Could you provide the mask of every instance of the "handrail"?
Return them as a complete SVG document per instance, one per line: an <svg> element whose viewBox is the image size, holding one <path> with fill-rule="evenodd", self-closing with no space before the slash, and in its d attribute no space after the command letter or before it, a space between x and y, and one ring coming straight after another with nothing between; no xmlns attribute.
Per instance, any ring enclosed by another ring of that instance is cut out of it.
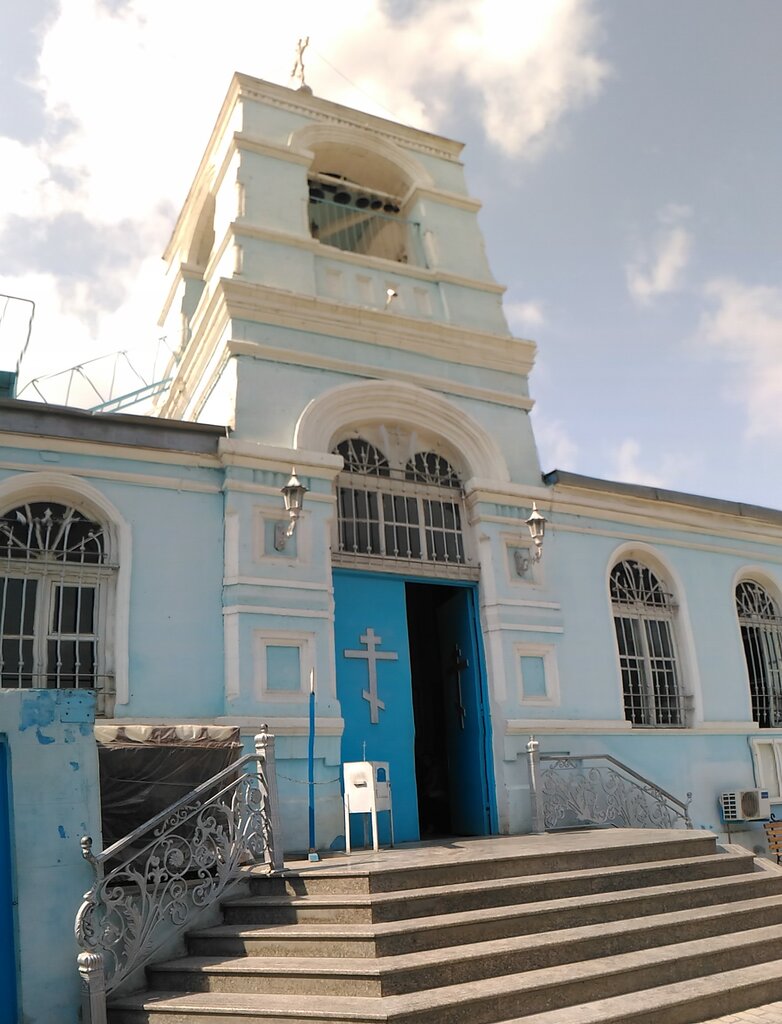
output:
<svg viewBox="0 0 782 1024"><path fill-rule="evenodd" d="M215 904L242 875L246 866L266 862L272 872L282 869L274 745L274 738L264 728L255 738L255 753L245 755L98 854L92 854L92 838L81 838L82 854L95 870L95 880L76 914L75 933L79 946L78 967L83 983L83 1024L106 1024L106 996L145 966L160 949L188 927L196 914Z"/></svg>
<svg viewBox="0 0 782 1024"><path fill-rule="evenodd" d="M540 754L538 741L531 736L527 746L530 781L532 828L537 833L559 827L567 827L569 814L579 824L616 825L627 827L676 827L680 822L687 828L693 828L689 810L692 793L683 801L610 754ZM604 762L608 764L584 769L583 762ZM541 762L551 763L549 768L541 768ZM568 779L564 775L565 770L573 773Z"/></svg>
<svg viewBox="0 0 782 1024"><path fill-rule="evenodd" d="M94 855L90 852L92 843L91 837L82 837L81 842L84 857L95 866L103 864L144 834L156 828L160 824L205 793L222 779L235 775L240 768L252 761L257 761L257 753L245 755L225 768L144 823L99 853Z"/></svg>
<svg viewBox="0 0 782 1024"><path fill-rule="evenodd" d="M681 808L683 815L687 812L691 800L682 801L660 786L611 755L605 754L591 754L589 755L568 755L567 759L581 762L600 759L611 763L641 783L651 787L668 800ZM562 755L552 755L540 754L540 761L558 761L563 760ZM692 794L687 794L691 798Z"/></svg>

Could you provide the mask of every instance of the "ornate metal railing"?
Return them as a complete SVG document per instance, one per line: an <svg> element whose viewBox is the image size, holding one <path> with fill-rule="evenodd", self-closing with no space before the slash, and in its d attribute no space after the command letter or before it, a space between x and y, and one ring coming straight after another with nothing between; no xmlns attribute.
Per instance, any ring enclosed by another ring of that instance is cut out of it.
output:
<svg viewBox="0 0 782 1024"><path fill-rule="evenodd" d="M98 855L92 853L92 839L84 836L81 841L83 857L91 863L97 876L76 915L75 934L81 950L77 963L83 982L83 1024L106 1024L105 996L149 962L159 949L188 927L194 916L216 902L242 875L244 867L265 862L274 871L284 867L279 844L279 824L273 736L264 730L255 739L255 752L239 759Z"/></svg>
<svg viewBox="0 0 782 1024"><path fill-rule="evenodd" d="M538 833L555 829L591 825L642 828L658 828L693 827L689 812L692 793L684 802L610 755L539 754L538 742L531 736L527 745L533 832Z"/></svg>

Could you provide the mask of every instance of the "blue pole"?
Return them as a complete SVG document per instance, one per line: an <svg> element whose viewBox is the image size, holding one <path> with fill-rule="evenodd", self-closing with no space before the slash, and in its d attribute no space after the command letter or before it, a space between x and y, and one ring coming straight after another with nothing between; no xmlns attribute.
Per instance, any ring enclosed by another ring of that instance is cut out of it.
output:
<svg viewBox="0 0 782 1024"><path fill-rule="evenodd" d="M314 767L315 717L315 699L314 668L310 675L309 713L308 757L308 800L309 822L309 860L319 860L316 850L315 827Z"/></svg>

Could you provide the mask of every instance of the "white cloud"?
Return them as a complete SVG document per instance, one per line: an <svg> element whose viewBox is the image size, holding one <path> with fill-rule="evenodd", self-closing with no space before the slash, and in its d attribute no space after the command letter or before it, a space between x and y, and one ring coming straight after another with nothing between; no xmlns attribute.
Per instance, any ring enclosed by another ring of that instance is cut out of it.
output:
<svg viewBox="0 0 782 1024"><path fill-rule="evenodd" d="M747 436L752 439L767 437L779 440L782 429L782 287L751 286L734 279L714 279L706 285L705 294L712 307L702 318L698 333L699 341L738 368L732 382L734 389L732 397L746 405L747 423Z"/></svg>
<svg viewBox="0 0 782 1024"><path fill-rule="evenodd" d="M542 327L547 321L541 303L532 301L520 301L518 302L505 302L504 307L505 315L512 329L519 330Z"/></svg>
<svg viewBox="0 0 782 1024"><path fill-rule="evenodd" d="M187 191L233 71L238 70L288 84L296 38L308 31L313 42L306 54L307 79L317 95L435 130L457 106L476 109L489 141L509 155L529 154L550 140L563 115L596 97L608 70L596 55L598 27L591 0L434 0L415 6L406 18L392 17L384 0L355 0L347 17L335 17L334 8L308 0L277 7L270 18L268 5L224 0L215 19L213 5L192 0L128 0L120 5L84 0L63 5L44 33L37 74L29 82L42 96L49 131L28 146L0 139L4 184L0 223L3 261L12 287L38 301L36 340L41 345L43 325L49 330L49 366L62 366L99 346L115 349L140 340L126 335L144 319L151 340L163 291L162 272L150 274ZM81 224L89 245L78 239L78 259L69 263L67 275L58 273L57 227ZM9 264L5 258L24 229L21 218L28 221L32 243ZM528 322L535 323L536 306L525 303ZM328 66L338 68L358 89ZM68 347L54 341L67 336Z"/></svg>
<svg viewBox="0 0 782 1024"><path fill-rule="evenodd" d="M658 457L656 466L642 465L642 447L636 439L628 437L612 448L609 454L610 461L608 473L609 477L622 482L642 484L648 486L686 490L683 483L686 473L691 467L691 460L686 456L676 453L665 453Z"/></svg>
<svg viewBox="0 0 782 1024"><path fill-rule="evenodd" d="M692 235L683 223L691 212L686 207L670 203L658 213L658 226L652 245L641 252L635 261L626 267L627 286L632 297L641 305L649 305L659 296L675 291L681 287L692 249Z"/></svg>
<svg viewBox="0 0 782 1024"><path fill-rule="evenodd" d="M535 416L535 436L538 447L543 471L547 472L554 469L569 470L574 470L579 447L570 435L562 422L558 420L539 419Z"/></svg>

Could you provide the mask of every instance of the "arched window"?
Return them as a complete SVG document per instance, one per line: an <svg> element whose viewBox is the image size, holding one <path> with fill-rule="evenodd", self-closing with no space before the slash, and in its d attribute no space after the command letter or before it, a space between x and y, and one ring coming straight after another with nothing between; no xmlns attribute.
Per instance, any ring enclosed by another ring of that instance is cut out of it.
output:
<svg viewBox="0 0 782 1024"><path fill-rule="evenodd" d="M113 714L113 680L108 671L107 633L109 589L117 569L110 562L108 539L104 527L70 505L33 500L17 506L0 517L0 685L4 688L89 688L98 692L98 714Z"/></svg>
<svg viewBox="0 0 782 1024"><path fill-rule="evenodd" d="M361 436L346 440L337 445L334 452L343 456L346 464L338 482L338 548L335 558L358 559L367 556L402 562L435 563L440 567L463 567L466 563L462 524L463 520L461 482L455 469L443 456L435 452L420 452L407 459L396 461Z"/></svg>
<svg viewBox="0 0 782 1024"><path fill-rule="evenodd" d="M649 567L633 559L626 559L614 566L610 576L610 591L622 680L625 717L636 726L685 726L685 709L678 674L674 630L675 604L672 596L658 577Z"/></svg>
<svg viewBox="0 0 782 1024"><path fill-rule="evenodd" d="M741 582L736 587L735 598L748 675L753 719L760 727L782 727L782 619L776 602L758 582L749 579Z"/></svg>

